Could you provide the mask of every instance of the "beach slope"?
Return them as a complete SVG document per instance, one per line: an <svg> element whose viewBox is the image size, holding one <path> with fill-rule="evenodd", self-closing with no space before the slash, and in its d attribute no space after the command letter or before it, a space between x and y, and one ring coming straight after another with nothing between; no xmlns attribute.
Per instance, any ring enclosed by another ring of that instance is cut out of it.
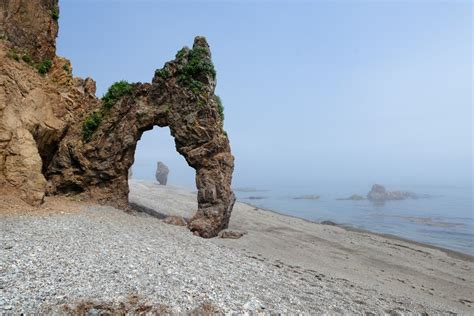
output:
<svg viewBox="0 0 474 316"><path fill-rule="evenodd" d="M237 202L231 220L230 230L247 233L239 239L205 239L195 236L185 227L166 224L160 219L141 212L127 213L111 207L100 206L71 198L51 197L40 208L32 208L13 195L0 194L0 313L83 314L139 312L209 314L213 312L316 313L389 313L395 315L408 312L436 314L473 314L473 261L471 257L436 248L366 232L349 230L335 226L317 224L263 210ZM196 208L195 193L179 188L138 181L130 181L130 200L137 207L158 213L160 218L170 215L189 217Z"/></svg>

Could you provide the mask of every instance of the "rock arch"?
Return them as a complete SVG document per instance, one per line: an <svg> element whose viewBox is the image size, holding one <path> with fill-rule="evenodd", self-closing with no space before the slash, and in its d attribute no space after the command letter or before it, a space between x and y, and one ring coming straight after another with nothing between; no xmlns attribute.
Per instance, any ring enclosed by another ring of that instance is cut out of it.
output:
<svg viewBox="0 0 474 316"><path fill-rule="evenodd" d="M128 171L133 163L136 146L143 133L155 126L163 127L168 125L175 142L177 151L184 157L189 165L196 170L196 184L198 191L198 210L187 226L197 235L207 238L216 236L220 230L227 228L235 198L231 185L234 162L227 135L223 129L223 119L218 100L214 94L215 84L215 74L208 45L204 37L196 37L192 49L184 48L178 52L176 59L165 64L163 68L156 71L152 83L140 83L132 84L127 94L117 99L104 110L104 101L102 105L103 112L96 109L83 114L76 124L70 127L46 169L45 176L48 182L47 193L52 194L83 194L101 203L111 204L121 208L128 208ZM91 118L94 113L100 113L100 122L92 134L85 138L83 122Z"/></svg>

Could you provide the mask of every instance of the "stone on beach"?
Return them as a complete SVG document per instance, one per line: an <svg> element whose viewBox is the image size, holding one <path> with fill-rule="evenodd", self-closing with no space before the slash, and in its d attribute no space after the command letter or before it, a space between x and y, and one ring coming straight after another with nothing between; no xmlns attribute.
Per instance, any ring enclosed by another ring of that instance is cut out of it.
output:
<svg viewBox="0 0 474 316"><path fill-rule="evenodd" d="M179 226L185 226L187 225L187 221L182 217L181 216L177 216L171 215L173 216L169 216L164 219L163 222L167 224Z"/></svg>

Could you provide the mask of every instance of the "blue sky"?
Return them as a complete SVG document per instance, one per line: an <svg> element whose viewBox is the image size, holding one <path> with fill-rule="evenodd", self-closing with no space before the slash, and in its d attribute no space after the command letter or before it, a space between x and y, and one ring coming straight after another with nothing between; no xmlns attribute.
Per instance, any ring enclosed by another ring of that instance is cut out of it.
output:
<svg viewBox="0 0 474 316"><path fill-rule="evenodd" d="M205 35L211 47L218 76L217 91L225 105L225 128L228 132L236 162L235 185L263 185L278 183L368 185L375 182L391 184L429 184L472 185L472 88L472 3L468 1L390 1L238 2L182 1L172 2L150 1L84 1L62 0L57 53L71 59L75 76L92 77L97 81L99 97L113 81L121 80L149 82L155 70L174 57L177 50L186 45L191 45L195 35ZM152 176L157 159L170 165L172 181L178 184L193 184L193 172L176 152L168 130L158 129L145 133L137 151L135 171L138 177Z"/></svg>

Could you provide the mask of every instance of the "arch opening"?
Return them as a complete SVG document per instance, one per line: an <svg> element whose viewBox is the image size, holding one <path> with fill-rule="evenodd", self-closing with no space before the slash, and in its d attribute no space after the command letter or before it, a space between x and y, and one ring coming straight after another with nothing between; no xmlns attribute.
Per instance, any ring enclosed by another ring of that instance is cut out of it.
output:
<svg viewBox="0 0 474 316"><path fill-rule="evenodd" d="M195 170L188 165L184 157L177 152L175 143L170 131L169 127L155 127L151 130L144 132L137 144L134 155L134 161L130 170L132 174L129 180L136 180L157 183L156 176L157 162L162 162L170 169L167 177L167 185L181 187L191 190L196 190L195 175Z"/></svg>

